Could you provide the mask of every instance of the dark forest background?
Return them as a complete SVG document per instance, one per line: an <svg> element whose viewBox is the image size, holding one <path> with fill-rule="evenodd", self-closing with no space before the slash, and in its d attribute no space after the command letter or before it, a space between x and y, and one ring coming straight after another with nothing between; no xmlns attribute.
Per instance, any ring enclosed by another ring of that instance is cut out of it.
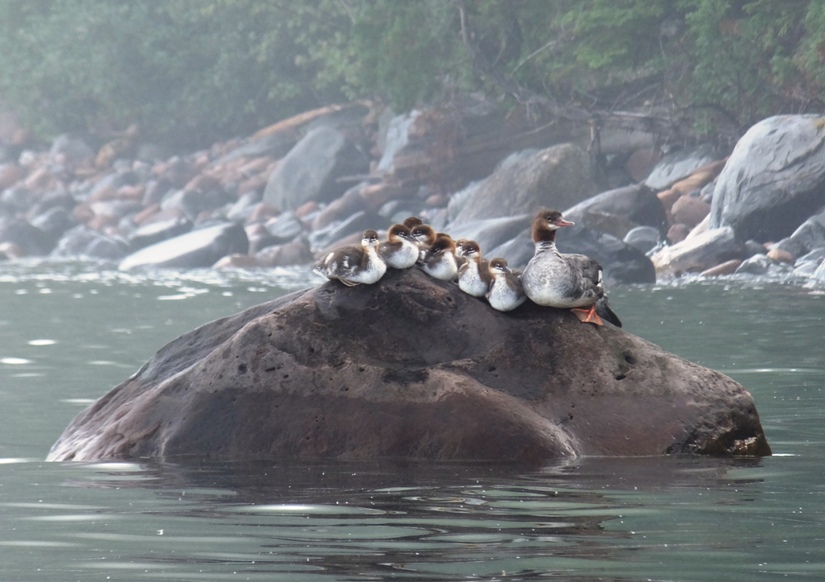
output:
<svg viewBox="0 0 825 582"><path fill-rule="evenodd" d="M766 115L822 110L825 68L825 3L817 0L359 0L128 0L0 0L0 97L43 139L67 131L102 137L137 123L143 137L174 147L195 147L249 132L299 112L330 103L359 99L381 100L400 112L423 104L439 106L471 91L509 108L523 106L528 111L598 110L655 110L690 128L696 135L737 134Z"/></svg>

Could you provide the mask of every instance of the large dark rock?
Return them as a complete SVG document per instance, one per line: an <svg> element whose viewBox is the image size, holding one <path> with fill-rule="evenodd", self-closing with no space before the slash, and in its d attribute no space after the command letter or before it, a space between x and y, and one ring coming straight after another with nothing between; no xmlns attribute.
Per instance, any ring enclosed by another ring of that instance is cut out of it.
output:
<svg viewBox="0 0 825 582"><path fill-rule="evenodd" d="M825 203L825 136L822 130L825 118L815 115L783 115L766 119L751 127L738 142L717 181L712 201L710 225L712 229L731 225L738 240L776 241L789 235L806 219L817 212Z"/></svg>
<svg viewBox="0 0 825 582"><path fill-rule="evenodd" d="M289 295L203 326L169 343L135 374L76 417L51 449L49 460L85 460L197 457L236 459L289 457L483 459L532 462L582 455L660 455L668 453L770 454L751 395L733 379L682 359L608 324L603 327L581 324L571 312L526 304L507 315L493 310L485 302L460 292L454 284L434 280L416 269L390 272L380 283L349 288L333 282Z"/></svg>
<svg viewBox="0 0 825 582"><path fill-rule="evenodd" d="M249 247L248 239L242 225L231 223L223 223L205 227L150 245L127 256L119 265L119 269L124 270L147 267L158 268L190 268L209 267L224 256L235 253L246 254Z"/></svg>

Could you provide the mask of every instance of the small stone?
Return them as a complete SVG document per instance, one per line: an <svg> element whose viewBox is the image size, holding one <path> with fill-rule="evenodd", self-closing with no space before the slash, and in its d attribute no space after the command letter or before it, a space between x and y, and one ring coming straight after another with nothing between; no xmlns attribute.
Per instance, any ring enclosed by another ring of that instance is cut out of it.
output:
<svg viewBox="0 0 825 582"><path fill-rule="evenodd" d="M713 277L733 274L739 267L743 261L738 259L732 259L710 268L704 271L700 274L703 277Z"/></svg>
<svg viewBox="0 0 825 582"><path fill-rule="evenodd" d="M689 196L682 196L672 205L671 212L673 223L680 223L685 225L692 229L704 219L710 212L710 205L704 202L700 199Z"/></svg>
<svg viewBox="0 0 825 582"><path fill-rule="evenodd" d="M668 230L666 237L670 244L674 245L683 241L686 240L690 231L689 227L686 225L677 223L672 225Z"/></svg>
<svg viewBox="0 0 825 582"><path fill-rule="evenodd" d="M767 256L770 259L779 262L791 264L795 262L796 258L794 255L787 251L774 247L768 251Z"/></svg>
<svg viewBox="0 0 825 582"><path fill-rule="evenodd" d="M253 256L238 254L231 254L220 259L211 267L218 270L233 269L242 269L255 268L261 266L258 260Z"/></svg>

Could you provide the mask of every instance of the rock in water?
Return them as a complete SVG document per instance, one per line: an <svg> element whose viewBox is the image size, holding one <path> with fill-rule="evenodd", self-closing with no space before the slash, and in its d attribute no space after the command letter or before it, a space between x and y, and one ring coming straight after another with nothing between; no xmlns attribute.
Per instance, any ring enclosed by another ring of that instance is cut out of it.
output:
<svg viewBox="0 0 825 582"><path fill-rule="evenodd" d="M222 257L235 253L247 253L249 244L243 225L232 223L221 223L221 224L205 227L150 245L127 256L119 265L119 270L128 270L136 268L187 268L210 267Z"/></svg>
<svg viewBox="0 0 825 582"><path fill-rule="evenodd" d="M203 326L169 343L134 375L75 418L54 445L48 458L54 461L156 458L262 459L291 457L480 459L531 462L582 455L659 455L669 453L770 454L751 395L731 378L681 359L613 326L582 325L571 312L526 304L507 314L494 311L485 302L461 292L452 283L437 281L413 269L388 273L378 284L347 288L335 282L298 292Z"/></svg>
<svg viewBox="0 0 825 582"><path fill-rule="evenodd" d="M740 241L751 239L761 242L780 239L789 235L806 219L820 210L825 202L825 132L821 131L825 123L825 118L815 115L783 115L765 119L751 127L736 145L724 169L718 177L712 200L710 224L712 229L731 225Z"/></svg>

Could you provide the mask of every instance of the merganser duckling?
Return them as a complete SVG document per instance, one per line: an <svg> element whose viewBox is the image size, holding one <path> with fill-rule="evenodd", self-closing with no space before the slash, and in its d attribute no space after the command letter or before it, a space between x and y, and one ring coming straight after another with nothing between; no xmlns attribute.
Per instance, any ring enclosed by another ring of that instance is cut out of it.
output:
<svg viewBox="0 0 825 582"><path fill-rule="evenodd" d="M511 311L525 302L527 298L525 294L519 277L510 270L506 259L500 258L494 258L489 263L489 273L491 277L491 282L486 295L488 301L493 308L500 311Z"/></svg>
<svg viewBox="0 0 825 582"><path fill-rule="evenodd" d="M411 216L406 218L403 222L404 226L405 226L411 230L417 226L422 225L423 221L419 217L415 216Z"/></svg>
<svg viewBox="0 0 825 582"><path fill-rule="evenodd" d="M378 253L379 239L375 230L366 230L363 234L360 246L347 246L335 249L315 264L314 271L326 277L331 280L336 279L345 285L351 286L376 283L386 273L387 265Z"/></svg>
<svg viewBox="0 0 825 582"><path fill-rule="evenodd" d="M457 273L457 267L454 254L455 243L448 235L440 234L426 252L420 262L421 268L428 274L434 278L442 280L450 281L454 279Z"/></svg>
<svg viewBox="0 0 825 582"><path fill-rule="evenodd" d="M464 254L464 244L470 242L469 239L460 239L455 241L455 254L457 265L460 272L462 266L466 263L467 259Z"/></svg>
<svg viewBox="0 0 825 582"><path fill-rule="evenodd" d="M415 265L419 258L419 248L417 244L411 236L409 228L402 224L395 224L389 229L386 241L380 243L378 250L379 255L389 267L397 269L404 269L409 268Z"/></svg>
<svg viewBox="0 0 825 582"><path fill-rule="evenodd" d="M419 258L422 260L426 252L436 240L436 233L429 225L421 224L411 228L411 236L417 242L419 249Z"/></svg>
<svg viewBox="0 0 825 582"><path fill-rule="evenodd" d="M477 297L485 297L492 279L488 267L488 262L482 258L480 249L478 244L474 241L463 239L456 243L456 247L461 249L455 254L462 254L465 259L464 264L459 266L458 275L458 285L461 290L470 295Z"/></svg>
<svg viewBox="0 0 825 582"><path fill-rule="evenodd" d="M597 301L604 318L621 328L621 322L608 306L602 276L602 268L597 261L580 254L562 254L557 250L555 242L556 231L562 227L571 226L575 223L565 220L559 211L542 208L535 216L532 223L532 238L535 245L534 255L525 268L521 278L526 295L534 302L540 305L561 308L570 308L581 321L603 326L603 322L596 310Z"/></svg>

